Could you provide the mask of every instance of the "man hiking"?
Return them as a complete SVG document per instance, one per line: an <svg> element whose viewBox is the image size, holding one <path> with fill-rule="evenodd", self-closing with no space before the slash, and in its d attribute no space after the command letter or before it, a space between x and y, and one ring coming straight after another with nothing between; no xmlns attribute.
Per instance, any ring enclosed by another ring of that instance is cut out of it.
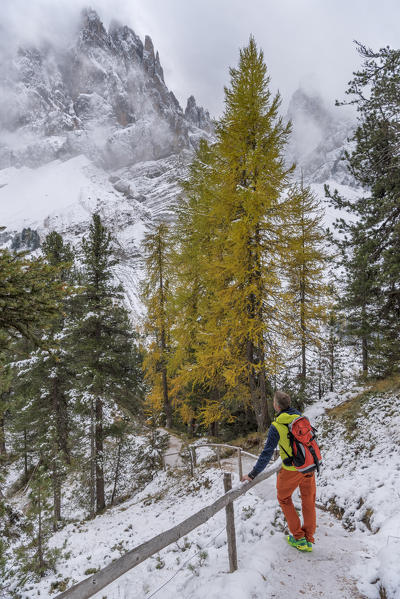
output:
<svg viewBox="0 0 400 599"><path fill-rule="evenodd" d="M286 519L290 534L287 538L289 544L301 551L312 551L312 545L314 541L314 534L316 527L316 513L315 506L316 488L314 471L305 473L300 472L292 465L285 465L284 460L293 455L289 440L289 432L288 425L301 415L298 411L290 407L290 395L278 390L274 395L273 404L277 415L270 428L264 448L251 472L242 478L242 482L253 480L268 464L278 443L282 462L282 469L278 472L277 483L277 498ZM302 504L303 526L292 502L292 494L299 486Z"/></svg>

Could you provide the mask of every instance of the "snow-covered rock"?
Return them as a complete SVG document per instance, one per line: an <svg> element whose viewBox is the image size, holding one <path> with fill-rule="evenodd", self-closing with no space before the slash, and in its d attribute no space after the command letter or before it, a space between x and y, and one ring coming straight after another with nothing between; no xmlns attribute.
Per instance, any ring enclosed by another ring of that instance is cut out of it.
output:
<svg viewBox="0 0 400 599"><path fill-rule="evenodd" d="M351 150L351 144L348 140L355 128L355 122L347 112L341 113L339 108L328 107L320 95L308 93L300 87L293 95L290 101L286 118L292 122L292 132L288 149L288 158L297 164L298 171L302 173L307 183L323 183L330 179L339 184L350 186L355 186L355 181L348 171L343 159L345 150Z"/></svg>

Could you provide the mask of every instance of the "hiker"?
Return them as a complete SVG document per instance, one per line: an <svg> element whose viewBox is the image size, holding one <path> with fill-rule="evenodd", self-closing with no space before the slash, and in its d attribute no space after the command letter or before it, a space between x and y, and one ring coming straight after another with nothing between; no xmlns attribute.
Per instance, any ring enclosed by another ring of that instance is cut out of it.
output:
<svg viewBox="0 0 400 599"><path fill-rule="evenodd" d="M316 512L315 507L316 487L314 471L305 473L299 472L294 465L286 465L284 461L289 462L293 461L287 456L294 456L289 441L289 432L288 425L301 415L298 411L290 407L291 400L289 395L281 391L277 391L274 395L273 402L274 409L277 415L270 427L264 448L251 472L241 478L242 482L251 481L267 466L277 445L279 444L282 467L277 476L277 498L286 519L290 534L287 538L289 544L301 551L312 551L312 546L314 542L314 534L316 527ZM292 501L292 494L298 486L301 494L303 521L303 527Z"/></svg>

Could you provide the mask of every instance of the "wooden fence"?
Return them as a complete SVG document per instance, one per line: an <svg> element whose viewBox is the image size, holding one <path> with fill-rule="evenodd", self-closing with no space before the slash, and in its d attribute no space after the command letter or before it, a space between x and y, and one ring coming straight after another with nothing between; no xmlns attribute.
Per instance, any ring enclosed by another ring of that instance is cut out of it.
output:
<svg viewBox="0 0 400 599"><path fill-rule="evenodd" d="M203 508L174 527L161 533L129 551L124 555L104 568L65 591L56 597L56 599L88 599L99 591L142 562L178 540L206 522L222 509L226 508L228 551L231 572L237 569L237 556L234 521L233 502L253 487L279 471L281 467L280 461L262 474L257 476L255 480L242 485L236 489L231 489L231 473L224 473L224 484L225 494L220 497L213 503Z"/></svg>
<svg viewBox="0 0 400 599"><path fill-rule="evenodd" d="M215 447L218 466L221 468L221 449L226 448L235 451L237 454L239 479L241 479L243 475L242 459L242 455L247 455L257 461L258 456L246 451L239 447L226 444L208 443L203 443L200 445L188 445L191 473L192 477L194 474L194 469L197 465L197 457L196 450L200 449L203 447ZM163 455L163 468L166 469L165 457L182 454L180 452L174 452Z"/></svg>

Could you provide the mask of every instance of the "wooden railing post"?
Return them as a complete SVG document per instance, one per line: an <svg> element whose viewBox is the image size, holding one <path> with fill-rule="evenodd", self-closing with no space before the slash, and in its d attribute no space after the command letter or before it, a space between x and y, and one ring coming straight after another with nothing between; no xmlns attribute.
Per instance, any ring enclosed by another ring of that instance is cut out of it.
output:
<svg viewBox="0 0 400 599"><path fill-rule="evenodd" d="M194 475L193 454L192 456L192 452L191 449L189 446L188 450L190 466L190 474L192 478Z"/></svg>
<svg viewBox="0 0 400 599"><path fill-rule="evenodd" d="M237 570L237 555L236 540L235 531L234 514L234 510L233 501L226 506L226 526L227 534L228 552L229 560L230 572L233 572ZM224 472L224 489L226 493L232 489L232 477L231 473Z"/></svg>
<svg viewBox="0 0 400 599"><path fill-rule="evenodd" d="M196 450L196 449L193 445L191 448L192 458L193 468L195 468L197 467Z"/></svg>
<svg viewBox="0 0 400 599"><path fill-rule="evenodd" d="M238 458L238 468L239 480L241 480L243 476L242 461L241 450L242 452L241 448L238 448L237 452Z"/></svg>

